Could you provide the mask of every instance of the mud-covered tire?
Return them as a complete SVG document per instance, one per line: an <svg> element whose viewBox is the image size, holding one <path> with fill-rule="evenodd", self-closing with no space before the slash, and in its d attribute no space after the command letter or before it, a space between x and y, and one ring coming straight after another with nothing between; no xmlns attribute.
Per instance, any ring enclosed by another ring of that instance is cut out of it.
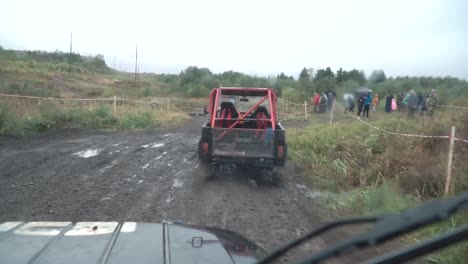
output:
<svg viewBox="0 0 468 264"><path fill-rule="evenodd" d="M275 185L276 186L282 186L284 182L284 179L287 178L287 174L285 168L286 167L275 167L273 172L274 176L273 174Z"/></svg>
<svg viewBox="0 0 468 264"><path fill-rule="evenodd" d="M215 170L211 164L200 161L199 165L196 171L196 176L200 178L202 178L206 180L213 180L216 178L216 174Z"/></svg>
<svg viewBox="0 0 468 264"><path fill-rule="evenodd" d="M281 170L280 170L276 168L269 168L267 169L261 169L260 172L261 181L265 183L267 183L273 186L281 186L282 180L282 175Z"/></svg>

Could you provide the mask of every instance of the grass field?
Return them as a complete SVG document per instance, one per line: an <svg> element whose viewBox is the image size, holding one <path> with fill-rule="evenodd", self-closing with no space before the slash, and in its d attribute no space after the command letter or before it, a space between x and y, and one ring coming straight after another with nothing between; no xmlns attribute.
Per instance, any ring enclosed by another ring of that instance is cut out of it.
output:
<svg viewBox="0 0 468 264"><path fill-rule="evenodd" d="M303 129L289 129L287 135L290 161L301 167L305 176L316 190L330 193L323 198L326 205L332 211L331 215L342 214L346 215L373 214L391 212L414 206L425 200L444 196L444 191L448 144L448 139L407 137L388 134L375 129L345 114L339 110L335 110L334 125L329 126L330 114L310 114L307 121L310 125ZM458 110L457 111L440 109L433 118L417 116L411 119L404 113L387 114L382 112L371 113L371 119L366 121L379 128L398 133L426 135L449 135L451 125L457 126L457 137L468 138L468 111ZM468 190L468 164L464 161L468 160L468 143L455 142L454 161L452 175L454 180L452 193L458 193ZM468 221L467 213L453 217L449 222L431 226L412 234L409 244L451 229ZM428 263L462 263L468 256L468 247L466 243L425 258Z"/></svg>

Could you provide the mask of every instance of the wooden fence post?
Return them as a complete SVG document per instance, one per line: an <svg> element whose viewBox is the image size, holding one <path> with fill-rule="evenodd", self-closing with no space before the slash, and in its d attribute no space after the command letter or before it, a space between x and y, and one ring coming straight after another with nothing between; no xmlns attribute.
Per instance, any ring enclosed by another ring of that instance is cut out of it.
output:
<svg viewBox="0 0 468 264"><path fill-rule="evenodd" d="M113 108L113 113L115 117L117 114L117 100L116 95L114 95Z"/></svg>
<svg viewBox="0 0 468 264"><path fill-rule="evenodd" d="M451 176L452 164L453 154L454 144L455 130L455 126L452 126L451 128L450 141L449 146L449 150L447 162L447 172L446 177L445 190L444 194L446 195L449 193L451 185Z"/></svg>
<svg viewBox="0 0 468 264"><path fill-rule="evenodd" d="M304 101L304 106L305 118L307 119L308 118L307 107L307 101Z"/></svg>
<svg viewBox="0 0 468 264"><path fill-rule="evenodd" d="M286 97L286 106L285 113L289 112L288 111L288 97Z"/></svg>
<svg viewBox="0 0 468 264"><path fill-rule="evenodd" d="M332 108L331 111L330 122L330 126L332 126L334 113L335 108L336 98L335 99L333 102Z"/></svg>
<svg viewBox="0 0 468 264"><path fill-rule="evenodd" d="M165 111L169 112L170 108L169 110L170 106L170 100L171 99L167 98L167 110Z"/></svg>

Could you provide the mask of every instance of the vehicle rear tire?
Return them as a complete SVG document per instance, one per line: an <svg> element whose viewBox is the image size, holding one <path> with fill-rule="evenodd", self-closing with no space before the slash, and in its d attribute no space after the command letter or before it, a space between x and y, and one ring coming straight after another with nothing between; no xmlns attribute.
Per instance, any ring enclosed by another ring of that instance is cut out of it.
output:
<svg viewBox="0 0 468 264"><path fill-rule="evenodd" d="M281 184L281 174L279 170L275 168L264 168L266 169L261 169L260 172L261 181L269 184L275 186L280 186Z"/></svg>
<svg viewBox="0 0 468 264"><path fill-rule="evenodd" d="M197 169L197 177L203 178L204 179L208 181L214 180L216 177L216 172L214 168L211 164L200 161L199 165Z"/></svg>

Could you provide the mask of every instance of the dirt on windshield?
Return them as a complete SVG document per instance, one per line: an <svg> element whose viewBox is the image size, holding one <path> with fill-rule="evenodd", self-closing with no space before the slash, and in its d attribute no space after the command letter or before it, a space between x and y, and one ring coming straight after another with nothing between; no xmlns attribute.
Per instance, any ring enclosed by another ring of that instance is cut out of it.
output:
<svg viewBox="0 0 468 264"><path fill-rule="evenodd" d="M283 170L281 183L277 186L253 178L236 168L230 168L229 173L209 182L198 174L197 145L200 133L200 127L207 117L196 117L178 129L113 132L70 130L52 130L32 137L18 139L0 138L0 222L21 220L19 221L117 221L160 222L164 220L177 220L192 224L220 227L240 233L269 251L286 242L321 224L323 220L318 200L321 193L310 190L290 163ZM302 252L315 253L337 240L336 236L314 240L303 247ZM284 260L289 262L297 257L290 253Z"/></svg>

